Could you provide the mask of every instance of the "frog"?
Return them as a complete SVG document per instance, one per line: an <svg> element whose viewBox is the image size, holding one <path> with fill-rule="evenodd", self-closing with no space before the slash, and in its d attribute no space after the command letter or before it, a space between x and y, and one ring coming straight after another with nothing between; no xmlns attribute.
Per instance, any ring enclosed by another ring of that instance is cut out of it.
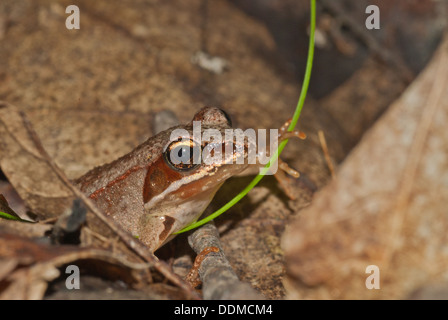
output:
<svg viewBox="0 0 448 320"><path fill-rule="evenodd" d="M81 191L94 201L104 214L141 241L151 250L155 251L174 237L174 233L197 220L209 204L224 181L247 168L247 163L236 164L230 158L218 163L210 163L203 161L196 163L173 163L171 154L189 151L193 154L196 148L203 152L212 141L204 140L200 142L193 140L193 122L199 121L201 125L201 134L209 129L217 130L224 136L225 130L232 128L230 118L222 109L215 107L204 107L195 114L191 122L166 129L147 140L129 153L110 163L95 168L74 181ZM172 137L172 133L182 131L190 134L184 137ZM247 150L247 143L243 146L235 146L235 150ZM222 147L235 141L222 140ZM236 153L235 157L244 156Z"/></svg>
<svg viewBox="0 0 448 320"><path fill-rule="evenodd" d="M233 127L228 113L217 107L204 107L197 112L189 123L168 128L151 137L132 151L112 162L93 169L74 181L75 185L94 202L105 215L141 241L153 252L175 237L175 233L194 222L201 216L219 189L226 180L242 173L251 165L246 161L249 147L253 147L256 142L246 138L238 139L236 135L227 136L225 131ZM225 153L221 161L193 161L185 162L173 161L173 155L179 155L186 152L191 155L190 160L199 155L211 154L220 147L223 150L233 150L230 154ZM212 129L221 134L224 139L217 141L209 137L198 141L194 131L194 124L200 122L201 137L208 130ZM174 134L183 131L182 135ZM290 133L284 137L292 137Z"/></svg>

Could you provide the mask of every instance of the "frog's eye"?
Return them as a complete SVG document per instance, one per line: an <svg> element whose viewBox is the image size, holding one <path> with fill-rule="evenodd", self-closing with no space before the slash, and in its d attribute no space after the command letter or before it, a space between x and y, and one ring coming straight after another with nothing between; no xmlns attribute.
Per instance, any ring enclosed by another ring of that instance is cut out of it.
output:
<svg viewBox="0 0 448 320"><path fill-rule="evenodd" d="M179 171L186 171L191 170L195 168L200 164L201 156L201 146L193 140L189 139L180 139L175 141L168 145L164 154L165 161L173 168Z"/></svg>

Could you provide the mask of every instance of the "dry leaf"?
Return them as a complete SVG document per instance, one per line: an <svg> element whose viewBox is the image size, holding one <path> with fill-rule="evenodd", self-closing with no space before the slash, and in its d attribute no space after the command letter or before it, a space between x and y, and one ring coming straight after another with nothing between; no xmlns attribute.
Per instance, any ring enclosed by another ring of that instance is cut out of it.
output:
<svg viewBox="0 0 448 320"><path fill-rule="evenodd" d="M295 35L298 24L303 25L301 36L304 41L285 41L290 45L299 47L291 55L306 54L306 28L309 18L306 10L298 10L301 19L284 19L284 15L272 14L272 7L267 11L272 24L264 24L240 11L231 2L219 0L209 4L207 13L201 12L203 1L163 1L154 6L141 1L129 0L120 2L78 1L82 17L82 29L68 33L64 26L66 16L64 8L72 3L68 0L53 1L43 0L26 1L2 0L0 4L0 21L4 21L0 54L0 99L19 106L27 114L48 153L69 178L74 179L93 167L113 160L129 151L149 136L152 113L162 110L172 110L184 123L203 105L222 106L233 117L236 128L278 128L292 113L299 94L300 83L291 79L278 65L285 63L290 70L289 60L278 54L279 37L268 32L269 27L292 23ZM338 91L330 106L324 101L315 102L308 98L301 120L301 128L310 138L302 143L290 143L284 152L285 160L304 174L295 189L300 201L288 202L278 189L275 181L268 178L222 220L232 226L222 237L224 249L238 275L271 298L281 298L284 292L281 280L284 274L283 253L279 246L279 239L290 214L298 211L309 203L309 194L328 181L328 171L315 133L324 127L332 158L337 161L342 160L360 134L401 91L403 84L401 77L377 60L369 59L360 73L345 83L343 92ZM28 172L15 171L14 185L27 183L22 189L44 216L54 216L60 209L47 213L37 203L36 194L43 199L42 206L53 206L52 184L60 182L45 176L45 168L41 173L52 185L43 196L29 188L34 186L42 192L40 183L35 184L20 176ZM353 59L342 66L333 59L338 53L333 50L325 50L326 64L316 63L314 68L321 68L322 72L312 73L316 88L324 88L321 78L334 83L335 87L341 84L328 74L346 73L346 67L353 68ZM229 69L218 75L204 70L191 62L193 54L205 48L210 55L221 57L229 62ZM216 196L215 207L229 199L250 181L234 179ZM27 157L31 167L35 160L25 149L17 151ZM331 109L340 111L343 104L343 115L335 120ZM46 166L37 159L37 167L28 170L38 170ZM299 58L296 65L305 66L304 60ZM426 41L436 43L433 37L425 37ZM4 160L12 167L14 159ZM292 13L287 6L282 12ZM345 130L354 121L357 125ZM72 204L68 199L64 209ZM300 81L304 74L299 69Z"/></svg>
<svg viewBox="0 0 448 320"><path fill-rule="evenodd" d="M49 282L57 278L60 274L58 268L71 263L77 264L82 260L92 260L86 266L91 269L100 268L104 277L118 278L123 281L130 284L140 279L133 271L147 268L146 264L134 264L115 256L110 252L92 249L88 249L71 246L51 246L37 243L33 240L10 234L2 233L0 237L2 244L0 247L0 299L40 299L43 297Z"/></svg>
<svg viewBox="0 0 448 320"><path fill-rule="evenodd" d="M13 185L17 185L16 189L30 206L42 216L51 213L50 217L59 215L68 207L66 202L76 197L80 199L91 213L87 218L91 224L95 226L94 231L103 235L101 242L110 248L112 246L118 251L125 254L129 259L133 260L142 258L153 266L167 278L184 290L190 297L199 298L192 288L179 278L166 263L159 261L149 249L130 235L112 220L107 218L93 203L93 202L78 189L72 185L63 172L56 165L43 148L39 139L24 114L19 112L14 106L3 103L0 107L0 124L6 139L3 142L0 155L0 165ZM28 184L28 188L22 188L21 180L36 180ZM64 191L66 196L62 198L47 195ZM39 160L40 168L30 161L30 155ZM38 178L42 179L44 183L42 190L36 189L36 184L40 182ZM35 203L31 201L36 193L39 197L39 201ZM17 159L12 160L8 151L17 156ZM122 240L119 242L111 241L109 237ZM34 170L43 171L33 175ZM26 163L30 164L24 170ZM56 191L56 186L62 189ZM46 173L46 176L42 176L42 172Z"/></svg>
<svg viewBox="0 0 448 320"><path fill-rule="evenodd" d="M16 218L19 218L20 220L20 216L11 208L10 207L5 197L1 194L0 195L0 212L6 213Z"/></svg>
<svg viewBox="0 0 448 320"><path fill-rule="evenodd" d="M13 106L0 101L0 138L0 167L21 197L25 201L32 212L42 219L56 217L69 207L74 198L72 193L53 171L51 167L46 160L42 157L41 146L36 144L35 140L31 133L29 123L21 112Z"/></svg>
<svg viewBox="0 0 448 320"><path fill-rule="evenodd" d="M283 240L287 263L288 278L286 282L289 298L404 298L420 286L446 279L448 258L447 243L448 216L446 206L448 199L448 143L448 132L445 127L448 120L448 40L446 38L428 67L366 135L340 168L336 179L314 197L312 205L301 213L299 218L288 228ZM380 290L366 290L366 267L370 265L378 265L380 272Z"/></svg>

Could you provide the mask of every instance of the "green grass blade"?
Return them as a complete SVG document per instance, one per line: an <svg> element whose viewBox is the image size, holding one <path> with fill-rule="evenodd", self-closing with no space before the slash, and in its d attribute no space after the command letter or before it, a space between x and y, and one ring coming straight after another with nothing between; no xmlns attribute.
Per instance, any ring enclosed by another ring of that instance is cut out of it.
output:
<svg viewBox="0 0 448 320"><path fill-rule="evenodd" d="M2 218L10 220L14 220L18 221L27 222L27 221L13 215L3 212L0 211L0 218Z"/></svg>
<svg viewBox="0 0 448 320"><path fill-rule="evenodd" d="M310 31L309 46L306 69L300 95L291 123L288 128L288 131L293 131L300 117L307 93L311 76L312 69L314 58L314 43L316 19L316 0L310 0ZM203 225L208 222L214 219L229 209L242 199L252 189L259 183L269 169L270 166L276 161L288 142L288 140L284 140L280 144L276 151L275 151L267 165L263 169L241 192L222 207L210 215L201 220L194 223L173 234L179 234L193 229Z"/></svg>

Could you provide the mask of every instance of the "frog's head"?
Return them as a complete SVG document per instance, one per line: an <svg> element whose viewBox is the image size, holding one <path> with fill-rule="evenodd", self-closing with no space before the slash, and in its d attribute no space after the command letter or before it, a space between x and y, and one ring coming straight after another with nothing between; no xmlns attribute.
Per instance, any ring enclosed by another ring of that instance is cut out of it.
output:
<svg viewBox="0 0 448 320"><path fill-rule="evenodd" d="M140 231L142 241L153 244L158 243L157 247L162 245L172 233L180 230L198 219L224 181L246 169L248 165L248 151L255 146L254 138L246 136L242 130L232 130L230 118L222 109L210 107L205 107L196 114L191 122L184 126L179 126L169 129L164 133L166 142L161 156L150 165L146 176L143 193L145 213L140 224L145 229L150 228L151 232ZM145 241L144 236L152 238Z"/></svg>

